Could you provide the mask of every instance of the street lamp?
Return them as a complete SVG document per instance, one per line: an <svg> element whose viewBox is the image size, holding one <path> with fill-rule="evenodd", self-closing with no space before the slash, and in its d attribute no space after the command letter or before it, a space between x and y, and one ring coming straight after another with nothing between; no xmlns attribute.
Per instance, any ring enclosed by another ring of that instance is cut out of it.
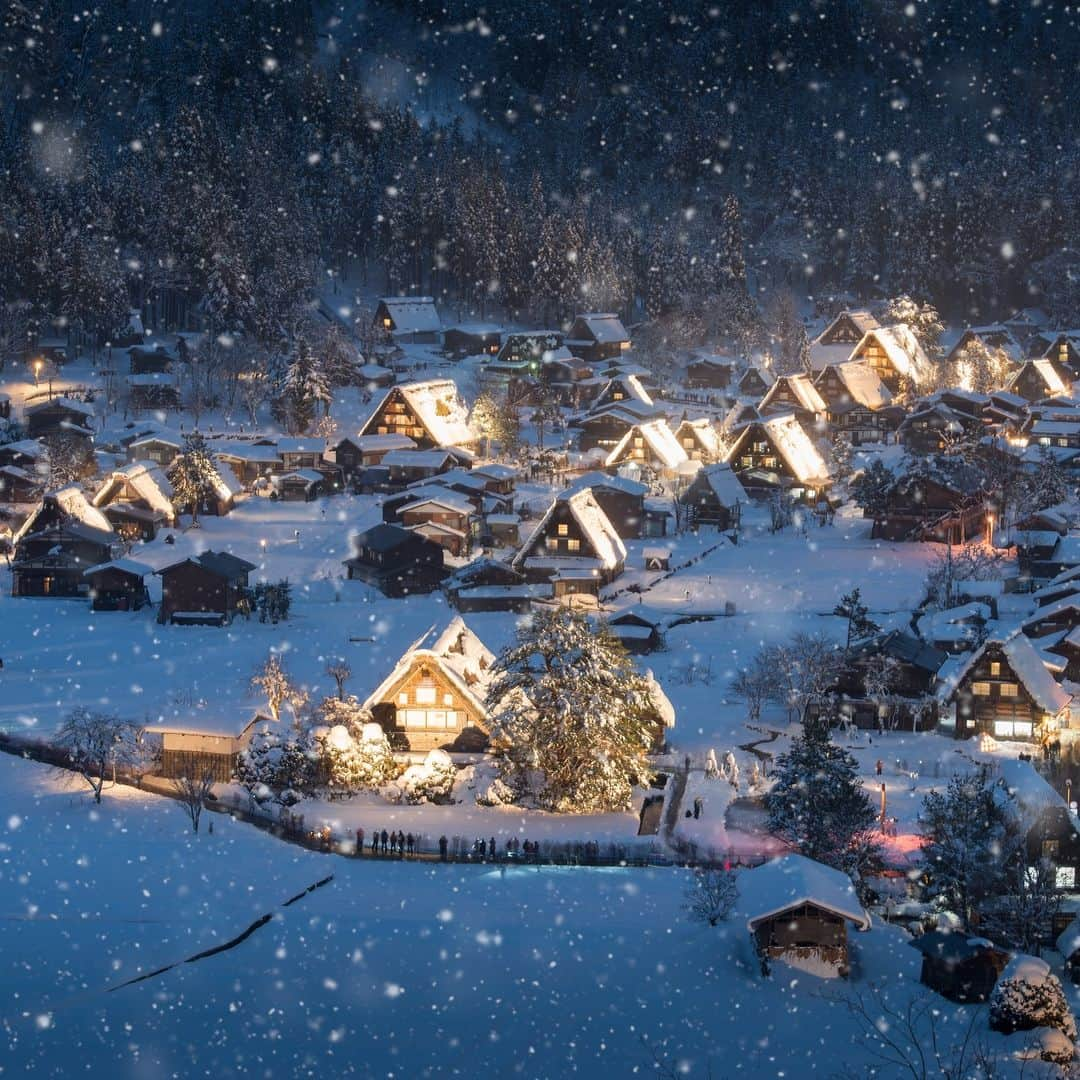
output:
<svg viewBox="0 0 1080 1080"><path fill-rule="evenodd" d="M43 366L43 361L39 358L34 361L33 366L35 382L35 386L39 386L40 376Z"/></svg>
<svg viewBox="0 0 1080 1080"><path fill-rule="evenodd" d="M987 513L987 546L993 548L994 523L995 519L993 513Z"/></svg>

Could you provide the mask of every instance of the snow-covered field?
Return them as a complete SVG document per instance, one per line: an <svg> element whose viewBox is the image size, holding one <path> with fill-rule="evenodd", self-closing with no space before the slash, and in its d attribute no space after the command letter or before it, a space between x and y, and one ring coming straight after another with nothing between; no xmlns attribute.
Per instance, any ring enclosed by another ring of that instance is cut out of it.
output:
<svg viewBox="0 0 1080 1080"><path fill-rule="evenodd" d="M67 1077L83 1072L135 1078L166 1076L562 1076L602 1071L614 1076L665 1075L754 1077L872 1075L866 1034L851 1018L845 999L853 996L871 1004L885 991L894 1006L917 994L918 957L898 928L879 925L855 936L851 980L823 980L779 965L768 979L760 975L740 916L715 929L689 922L681 908L685 871L462 867L316 855L215 814L213 834L193 838L176 804L122 789L108 790L100 810L40 765L0 756L0 881L5 899L0 934L5 1074ZM273 918L236 947L123 987L125 982L224 943L267 913ZM958 1044L971 1012L936 998L944 1043ZM982 1009L975 1032L996 1053L1004 1041L987 1033ZM287 908L283 902L332 873L333 880Z"/></svg>

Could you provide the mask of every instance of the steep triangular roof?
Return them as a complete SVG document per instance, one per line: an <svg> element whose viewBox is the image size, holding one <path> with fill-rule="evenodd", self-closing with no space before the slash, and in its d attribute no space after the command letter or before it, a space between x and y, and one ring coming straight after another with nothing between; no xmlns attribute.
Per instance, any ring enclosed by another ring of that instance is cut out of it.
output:
<svg viewBox="0 0 1080 1080"><path fill-rule="evenodd" d="M870 929L871 919L859 901L850 878L843 872L798 854L788 854L740 874L738 909L745 916L748 929L754 931L760 923L793 908L808 903L851 921L862 930Z"/></svg>
<svg viewBox="0 0 1080 1080"><path fill-rule="evenodd" d="M93 499L93 505L98 508L106 507L118 488L128 484L140 498L152 509L172 518L175 512L172 502L173 489L171 484L162 471L151 462L137 461L115 470L106 477Z"/></svg>
<svg viewBox="0 0 1080 1080"><path fill-rule="evenodd" d="M433 298L412 296L382 297L380 302L386 307L395 326L394 333L398 334L421 333L438 333L441 329L441 324Z"/></svg>
<svg viewBox="0 0 1080 1080"><path fill-rule="evenodd" d="M673 469L688 460L688 454L675 437L666 420L661 418L636 425L626 432L609 454L605 462L606 466L613 466L624 460L634 438L641 437L666 468Z"/></svg>
<svg viewBox="0 0 1080 1080"><path fill-rule="evenodd" d="M598 503L589 487L579 490L560 493L553 501L515 557L512 564L516 568L527 559L536 541L543 535L557 508L561 505L567 506L573 518L594 551L598 560L605 569L612 569L625 561L627 552L623 541Z"/></svg>

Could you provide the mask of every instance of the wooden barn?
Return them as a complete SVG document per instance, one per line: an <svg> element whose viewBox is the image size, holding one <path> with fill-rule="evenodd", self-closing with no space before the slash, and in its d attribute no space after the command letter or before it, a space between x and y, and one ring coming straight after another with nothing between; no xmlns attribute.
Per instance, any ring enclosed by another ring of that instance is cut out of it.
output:
<svg viewBox="0 0 1080 1080"><path fill-rule="evenodd" d="M707 463L714 463L722 460L724 448L722 440L716 427L710 418L703 417L694 420L683 419L674 431L675 439L685 452L689 460Z"/></svg>
<svg viewBox="0 0 1080 1080"><path fill-rule="evenodd" d="M310 502L318 498L322 493L324 478L321 473L312 469L295 469L273 477L273 490L282 502Z"/></svg>
<svg viewBox="0 0 1080 1080"><path fill-rule="evenodd" d="M626 549L616 530L603 511L589 488L560 493L554 500L513 559L512 566L530 582L552 581L561 573L575 572L588 575L600 585L605 584L621 574L625 565Z"/></svg>
<svg viewBox="0 0 1080 1080"><path fill-rule="evenodd" d="M415 532L397 525L383 523L353 537L355 555L345 562L349 579L363 581L390 597L429 593L439 587L449 573L444 565L443 546Z"/></svg>
<svg viewBox="0 0 1080 1080"><path fill-rule="evenodd" d="M502 345L503 331L501 327L494 324L476 323L474 324L463 324L447 329L443 335L443 345L445 354L449 357L459 359L469 356L492 356L497 355Z"/></svg>
<svg viewBox="0 0 1080 1080"><path fill-rule="evenodd" d="M847 928L850 924L863 931L870 929L871 919L858 900L851 880L842 872L797 854L789 854L742 873L739 878L739 910L744 914L765 974L769 973L775 960L810 974L819 974L824 966L844 977L850 972L850 959Z"/></svg>
<svg viewBox="0 0 1080 1080"><path fill-rule="evenodd" d="M622 645L627 652L633 655L645 655L655 651L663 646L663 635L658 622L633 611L628 611L609 620L608 625L610 632Z"/></svg>
<svg viewBox="0 0 1080 1080"><path fill-rule="evenodd" d="M257 715L237 730L226 721L196 716L187 725L164 721L152 724L147 729L148 735L159 738L161 743L160 775L167 779L179 779L185 777L196 780L209 774L216 783L228 784L235 775L238 755L248 748L253 733L263 726L276 727L276 723L268 717Z"/></svg>
<svg viewBox="0 0 1080 1080"><path fill-rule="evenodd" d="M480 751L488 746L489 730L485 696L495 658L459 616L455 618L429 645L425 645L434 631L429 631L403 655L390 673L365 701L364 705L383 728L397 750L428 751L436 748L451 751Z"/></svg>
<svg viewBox="0 0 1080 1080"><path fill-rule="evenodd" d="M630 338L618 315L610 313L591 313L577 316L563 342L577 356L590 363L617 357L631 346Z"/></svg>
<svg viewBox="0 0 1080 1080"><path fill-rule="evenodd" d="M596 412L608 406L630 406L636 409L642 417L650 417L656 412L654 400L637 375L620 373L610 378L593 400L591 411Z"/></svg>
<svg viewBox="0 0 1080 1080"><path fill-rule="evenodd" d="M383 297L378 303L374 316L374 325L387 339L398 343L435 344L439 342L442 327L433 298L413 296Z"/></svg>
<svg viewBox="0 0 1080 1080"><path fill-rule="evenodd" d="M136 611L149 604L150 600L145 580L153 571L150 566L128 558L120 558L91 567L83 573L88 583L92 610L99 611Z"/></svg>
<svg viewBox="0 0 1080 1080"><path fill-rule="evenodd" d="M456 384L450 379L400 384L390 388L360 430L359 435L403 435L408 437L421 449L456 447L469 448L475 446L478 438L469 424L467 407L459 396Z"/></svg>
<svg viewBox="0 0 1080 1080"><path fill-rule="evenodd" d="M1054 678L1028 637L1018 631L1005 639L991 637L971 653L954 658L939 671L938 697L952 712L941 721L947 726L951 723L955 737L963 739L985 734L1012 741L1035 741L1053 737L1055 732L1068 722L1071 695Z"/></svg>
<svg viewBox="0 0 1080 1080"><path fill-rule="evenodd" d="M1048 359L1026 360L1007 383L1006 389L1030 402L1034 402L1057 396L1064 397L1071 392L1071 382L1063 378L1058 368L1052 360Z"/></svg>
<svg viewBox="0 0 1080 1080"><path fill-rule="evenodd" d="M685 506L690 526L710 525L722 530L732 529L739 524L741 513L740 508L747 498L746 492L730 465L725 462L703 467L678 499Z"/></svg>
<svg viewBox="0 0 1080 1080"><path fill-rule="evenodd" d="M995 946L988 940L957 931L952 932L937 930L920 935L909 943L923 955L919 982L950 1000L961 1003L985 1002L989 997L998 979L1011 957L1008 951Z"/></svg>
<svg viewBox="0 0 1080 1080"><path fill-rule="evenodd" d="M758 406L759 413L763 416L790 413L794 414L805 428L812 430L817 422L824 419L826 411L826 404L808 374L801 373L779 376L763 397Z"/></svg>
<svg viewBox="0 0 1080 1080"><path fill-rule="evenodd" d="M194 625L227 625L237 613L244 614L250 612L251 596L247 577L256 566L229 553L208 551L200 555L186 558L155 572L162 578L162 597L158 615L158 622Z"/></svg>

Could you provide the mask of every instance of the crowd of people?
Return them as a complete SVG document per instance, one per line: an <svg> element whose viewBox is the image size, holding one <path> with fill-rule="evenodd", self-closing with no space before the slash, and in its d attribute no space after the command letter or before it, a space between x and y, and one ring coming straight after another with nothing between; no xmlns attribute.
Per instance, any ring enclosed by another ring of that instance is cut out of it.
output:
<svg viewBox="0 0 1080 1080"><path fill-rule="evenodd" d="M465 841L455 837L453 845L446 835L441 835L437 841L440 861L458 860L481 861L515 861L538 862L540 857L540 842L509 837L505 841L501 850L495 837L475 839L470 847ZM369 836L360 826L355 833L356 851L357 855L384 855L402 857L420 855L423 849L421 835L399 830L391 831L377 829Z"/></svg>

